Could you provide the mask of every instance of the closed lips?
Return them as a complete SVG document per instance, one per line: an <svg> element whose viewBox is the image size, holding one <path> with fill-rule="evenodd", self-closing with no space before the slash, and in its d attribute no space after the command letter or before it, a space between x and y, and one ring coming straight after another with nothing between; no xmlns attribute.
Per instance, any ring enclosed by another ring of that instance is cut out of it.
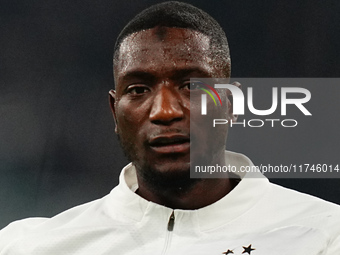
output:
<svg viewBox="0 0 340 255"><path fill-rule="evenodd" d="M152 146L156 147L172 145L181 144L185 143L190 142L190 138L187 136L160 136L151 140L149 144Z"/></svg>

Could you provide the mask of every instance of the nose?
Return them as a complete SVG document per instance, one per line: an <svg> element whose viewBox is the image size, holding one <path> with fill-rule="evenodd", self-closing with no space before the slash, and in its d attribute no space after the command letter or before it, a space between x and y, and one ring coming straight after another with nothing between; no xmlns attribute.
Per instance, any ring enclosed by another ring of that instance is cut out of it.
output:
<svg viewBox="0 0 340 255"><path fill-rule="evenodd" d="M154 124L158 124L169 125L174 122L183 119L184 115L182 102L181 97L178 92L173 89L163 85L156 94L153 102L149 117L150 121L154 123Z"/></svg>

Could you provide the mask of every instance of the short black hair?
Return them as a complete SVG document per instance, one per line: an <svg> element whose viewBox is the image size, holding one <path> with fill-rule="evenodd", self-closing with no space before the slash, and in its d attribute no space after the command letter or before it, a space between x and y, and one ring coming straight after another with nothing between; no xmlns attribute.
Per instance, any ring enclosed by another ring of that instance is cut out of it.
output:
<svg viewBox="0 0 340 255"><path fill-rule="evenodd" d="M214 58L220 59L226 68L225 72L227 76L230 76L230 56L227 38L222 28L217 21L204 11L190 4L174 1L169 1L154 5L144 10L133 18L123 29L117 38L114 50L114 62L118 62L119 52L121 44L126 37L136 32L153 28L157 26L183 28L197 31L209 37L210 39L211 52Z"/></svg>

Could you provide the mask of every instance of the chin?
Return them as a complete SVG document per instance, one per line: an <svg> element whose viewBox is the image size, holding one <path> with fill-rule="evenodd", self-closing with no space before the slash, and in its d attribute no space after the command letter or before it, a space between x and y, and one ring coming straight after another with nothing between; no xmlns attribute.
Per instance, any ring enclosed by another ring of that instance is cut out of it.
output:
<svg viewBox="0 0 340 255"><path fill-rule="evenodd" d="M154 169L154 171L161 173L172 175L171 174L190 172L190 162L182 162L184 163L178 162L171 163L167 162L163 162L165 163L161 163L153 166L148 167Z"/></svg>
<svg viewBox="0 0 340 255"><path fill-rule="evenodd" d="M146 183L151 187L156 190L179 189L186 189L190 188L196 180L190 178L190 163L187 162L183 163L177 162L175 163L165 163L145 166L137 170Z"/></svg>

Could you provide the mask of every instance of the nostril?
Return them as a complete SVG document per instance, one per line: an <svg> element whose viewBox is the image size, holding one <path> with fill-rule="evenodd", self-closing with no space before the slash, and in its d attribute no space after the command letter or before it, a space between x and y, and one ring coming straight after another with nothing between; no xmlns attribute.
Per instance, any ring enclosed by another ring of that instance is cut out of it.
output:
<svg viewBox="0 0 340 255"><path fill-rule="evenodd" d="M175 122L181 121L184 118L174 118L169 120L161 119L157 119L151 120L152 123L158 125L169 125Z"/></svg>

